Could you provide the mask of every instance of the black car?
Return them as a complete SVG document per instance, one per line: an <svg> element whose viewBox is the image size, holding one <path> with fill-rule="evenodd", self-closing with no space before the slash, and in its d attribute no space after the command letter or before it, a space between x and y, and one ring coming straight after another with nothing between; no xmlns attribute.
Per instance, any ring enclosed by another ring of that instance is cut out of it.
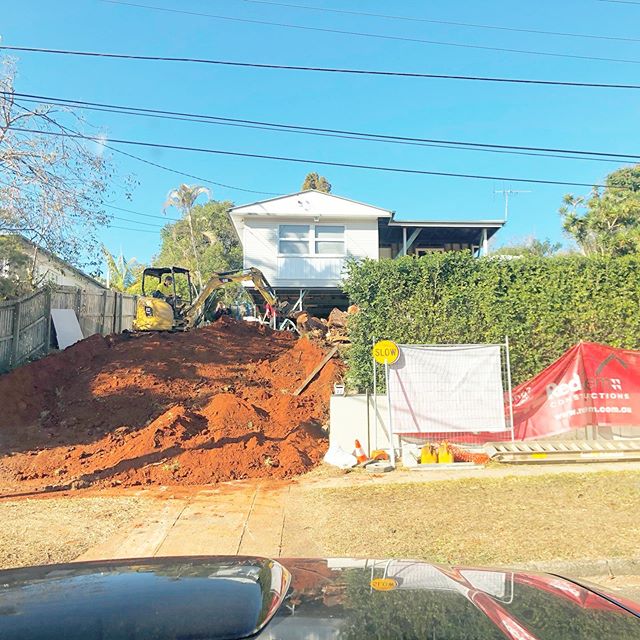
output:
<svg viewBox="0 0 640 640"><path fill-rule="evenodd" d="M2 571L0 575L0 639L63 639L67 640L228 639L252 637L271 639L305 638L315 640L370 638L412 638L428 640L566 640L581 639L640 640L640 605L562 577L540 573L443 566L404 560L312 559L270 560L261 558L212 556L123 560L63 564Z"/></svg>

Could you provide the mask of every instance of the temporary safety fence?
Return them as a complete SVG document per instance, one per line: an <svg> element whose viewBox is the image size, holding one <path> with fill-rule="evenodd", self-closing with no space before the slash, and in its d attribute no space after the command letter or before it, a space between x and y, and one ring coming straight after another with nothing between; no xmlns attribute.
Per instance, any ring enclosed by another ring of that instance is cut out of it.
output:
<svg viewBox="0 0 640 640"><path fill-rule="evenodd" d="M513 439L513 413L511 403L511 381L508 337L502 344L445 344L399 345L400 356L395 363L388 365L388 397L389 413L388 422L397 447L404 443L417 444L446 442L465 444L481 444L488 441ZM374 359L374 402L379 392L378 381L382 376Z"/></svg>
<svg viewBox="0 0 640 640"><path fill-rule="evenodd" d="M85 291L77 287L44 287L30 295L14 300L0 302L0 372L7 371L28 361L46 355L51 349L51 309L73 309L78 318L84 337L99 333L105 335L131 329L136 307L136 296L124 294L109 290L97 291Z"/></svg>

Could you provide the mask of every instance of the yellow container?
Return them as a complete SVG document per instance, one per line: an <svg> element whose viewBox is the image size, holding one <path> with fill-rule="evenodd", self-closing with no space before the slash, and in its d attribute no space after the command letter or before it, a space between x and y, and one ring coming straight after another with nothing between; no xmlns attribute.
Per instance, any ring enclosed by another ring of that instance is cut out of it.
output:
<svg viewBox="0 0 640 640"><path fill-rule="evenodd" d="M432 445L424 445L421 450L421 455L420 464L434 464L438 462L438 458L437 453L435 449Z"/></svg>
<svg viewBox="0 0 640 640"><path fill-rule="evenodd" d="M442 442L438 449L437 462L443 464L449 464L454 462L454 457L447 444L447 443Z"/></svg>

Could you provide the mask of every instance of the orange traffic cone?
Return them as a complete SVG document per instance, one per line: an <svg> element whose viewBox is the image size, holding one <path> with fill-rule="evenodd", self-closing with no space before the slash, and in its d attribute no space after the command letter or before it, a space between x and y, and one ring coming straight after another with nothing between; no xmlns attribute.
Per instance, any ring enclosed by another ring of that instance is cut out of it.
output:
<svg viewBox="0 0 640 640"><path fill-rule="evenodd" d="M369 459L362 447L360 442L357 438L355 441L355 450L354 454L356 458L358 463L361 464L365 462Z"/></svg>

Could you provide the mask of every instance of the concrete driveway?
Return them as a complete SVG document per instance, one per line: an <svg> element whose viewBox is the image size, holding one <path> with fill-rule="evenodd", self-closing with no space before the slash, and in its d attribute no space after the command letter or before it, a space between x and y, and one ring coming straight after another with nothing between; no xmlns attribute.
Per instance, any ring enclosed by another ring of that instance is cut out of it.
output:
<svg viewBox="0 0 640 640"><path fill-rule="evenodd" d="M126 529L81 555L78 560L117 558L218 554L223 555L260 555L270 557L281 557L286 504L291 485L285 482L262 481L223 484L215 487L200 488L189 492L149 491L154 498L154 508L132 522Z"/></svg>

